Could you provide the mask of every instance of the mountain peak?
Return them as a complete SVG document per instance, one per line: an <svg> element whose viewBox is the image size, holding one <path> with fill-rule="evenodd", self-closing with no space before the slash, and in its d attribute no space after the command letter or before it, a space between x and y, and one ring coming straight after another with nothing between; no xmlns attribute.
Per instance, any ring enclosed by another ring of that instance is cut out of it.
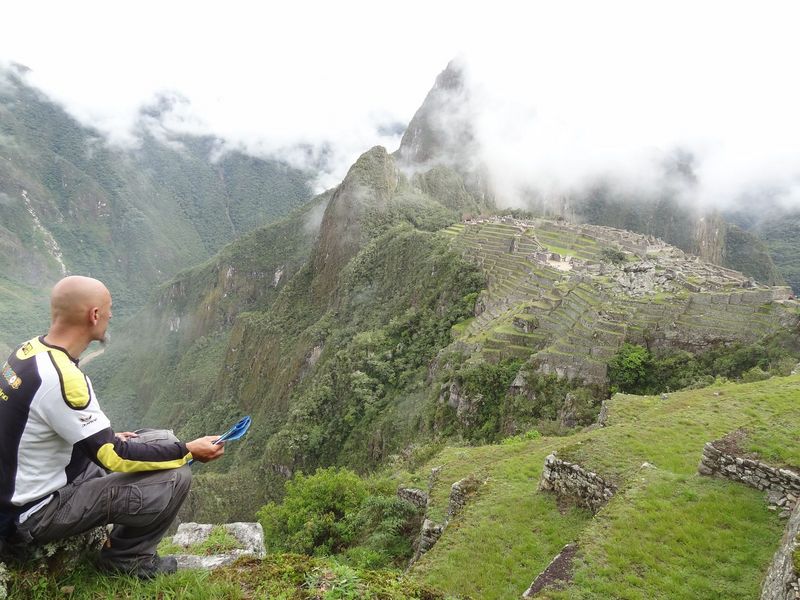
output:
<svg viewBox="0 0 800 600"><path fill-rule="evenodd" d="M433 87L412 119L403 137L397 154L401 162L408 165L431 166L435 163L451 166L468 165L477 148L472 126L470 98L465 82L465 71L459 60L452 60L437 77Z"/></svg>

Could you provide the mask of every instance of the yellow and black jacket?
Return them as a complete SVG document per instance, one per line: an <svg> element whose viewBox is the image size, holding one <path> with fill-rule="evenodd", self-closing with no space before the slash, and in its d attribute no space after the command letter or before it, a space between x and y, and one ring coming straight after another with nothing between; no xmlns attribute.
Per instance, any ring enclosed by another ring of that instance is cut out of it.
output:
<svg viewBox="0 0 800 600"><path fill-rule="evenodd" d="M109 471L130 472L177 468L187 463L191 456L183 442L159 445L129 443L116 438L108 419L99 406L90 381L64 349L46 344L42 336L24 343L7 360L0 375L0 536L5 525L48 500L53 493L73 480L93 461Z"/></svg>

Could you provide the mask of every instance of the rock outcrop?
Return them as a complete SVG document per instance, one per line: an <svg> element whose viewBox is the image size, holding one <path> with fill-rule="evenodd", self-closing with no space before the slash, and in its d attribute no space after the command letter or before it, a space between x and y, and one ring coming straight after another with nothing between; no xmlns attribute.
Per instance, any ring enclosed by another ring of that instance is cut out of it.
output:
<svg viewBox="0 0 800 600"><path fill-rule="evenodd" d="M7 598L7 586L9 578L8 564L15 564L24 565L26 569L35 570L57 575L66 573L71 569L84 562L93 560L108 538L106 527L98 527L85 533L45 544L33 544L23 547L5 547L2 558L7 562L0 562L0 600Z"/></svg>

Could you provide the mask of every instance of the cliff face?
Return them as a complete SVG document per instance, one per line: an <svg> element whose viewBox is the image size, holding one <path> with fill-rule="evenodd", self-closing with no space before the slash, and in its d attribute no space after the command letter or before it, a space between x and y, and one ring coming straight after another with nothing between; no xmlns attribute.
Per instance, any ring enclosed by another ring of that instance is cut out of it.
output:
<svg viewBox="0 0 800 600"><path fill-rule="evenodd" d="M458 174L472 200L464 209L473 214L492 209L495 205L495 199L489 181L488 171L479 159L480 149L474 130L474 112L469 92L465 84L465 76L462 65L457 61L452 61L437 78L432 88L409 124L395 155L401 168L412 173L429 172L435 167L444 167Z"/></svg>
<svg viewBox="0 0 800 600"><path fill-rule="evenodd" d="M321 224L319 240L313 254L312 262L315 273L314 295L327 296L335 287L339 271L358 251L374 232L370 231L370 217L384 213L398 189L402 177L392 157L381 147L375 147L360 157L350 169L346 177L335 190L327 207Z"/></svg>

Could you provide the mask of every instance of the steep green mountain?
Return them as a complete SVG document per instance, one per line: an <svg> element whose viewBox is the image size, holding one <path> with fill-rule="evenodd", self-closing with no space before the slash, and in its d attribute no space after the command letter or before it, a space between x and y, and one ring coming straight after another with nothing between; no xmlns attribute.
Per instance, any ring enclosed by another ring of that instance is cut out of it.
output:
<svg viewBox="0 0 800 600"><path fill-rule="evenodd" d="M741 203L728 209L725 214L725 218L759 238L767 249L776 266L786 281L796 293L800 292L800 246L797 242L800 237L800 212L795 208L778 203L765 194L764 197Z"/></svg>
<svg viewBox="0 0 800 600"><path fill-rule="evenodd" d="M98 132L76 123L62 108L25 83L24 68L4 70L0 90L0 306L17 317L0 323L0 346L10 346L46 326L46 297L51 284L65 273L89 274L103 279L114 292L116 315L125 316L144 302L154 284L165 280L180 270L209 258L234 238L286 214L311 196L306 182L311 176L277 161L255 159L237 152L223 154L216 162L210 158L218 152L215 139L184 136L158 140L141 124L139 148L126 150L109 148ZM157 121L161 108L148 108L147 119Z"/></svg>
<svg viewBox="0 0 800 600"><path fill-rule="evenodd" d="M406 179L384 148L373 148L355 163L340 185L283 221L263 228L230 245L211 262L184 273L165 286L104 355L89 366L93 379L119 423L168 422L186 436L217 430L240 412L251 413L257 424L225 464L233 470L261 465L261 472L281 476L296 469L340 462L370 467L415 438L427 398L427 365L450 340L450 327L470 315L483 279L478 270L450 249L447 236L437 231L456 221L459 211L445 206ZM428 180L460 181L456 173L439 169ZM262 481L253 501L264 498L266 485ZM239 504L240 511L257 507ZM324 208L322 219L314 214Z"/></svg>
<svg viewBox="0 0 800 600"><path fill-rule="evenodd" d="M284 476L334 463L368 471L421 440L443 436L490 442L534 426L558 432L592 421L607 390L607 366L625 342L643 344L654 350L700 352L731 344L753 342L797 324L797 311L788 289L757 285L741 274L702 261L656 239L616 229L546 220L524 221L503 216L458 222L459 209L445 207L460 191L439 202L416 184L432 177L442 182L436 189L465 190L458 174L441 166L408 179L385 149L373 148L355 163L340 185L283 221L263 228L229 246L212 261L184 273L164 287L121 335L118 345L88 367L120 427L167 422L185 437L221 430L239 414L252 414L256 423L247 439L233 447L227 461L205 468L213 506L199 494L189 510L214 518L240 517L280 491ZM311 215L325 207L321 222ZM257 468L258 480L244 476Z"/></svg>

